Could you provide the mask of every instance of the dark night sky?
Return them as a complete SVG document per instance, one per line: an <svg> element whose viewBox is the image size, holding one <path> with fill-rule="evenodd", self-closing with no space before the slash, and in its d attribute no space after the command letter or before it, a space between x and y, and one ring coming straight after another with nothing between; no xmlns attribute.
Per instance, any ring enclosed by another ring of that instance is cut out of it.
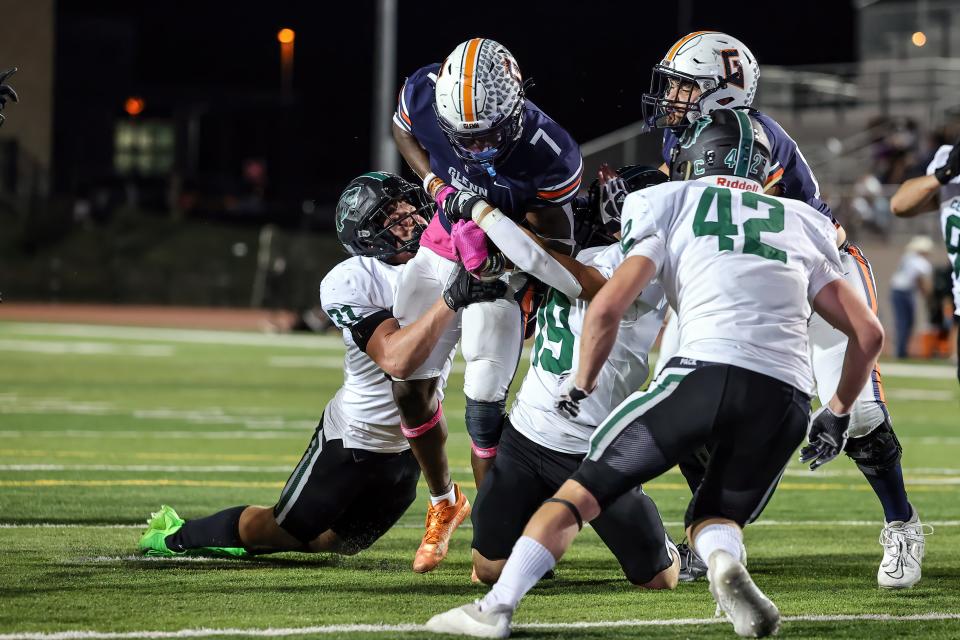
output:
<svg viewBox="0 0 960 640"><path fill-rule="evenodd" d="M100 0L60 4L61 18L122 20L130 26L137 53L129 73L131 87L114 87L126 95L166 86L182 89L279 90L277 30L286 25L296 30L294 89L308 116L298 124L297 136L306 174L316 181L319 198L368 166L371 91L373 66L374 1L368 0L345 2L268 2L180 1L137 3ZM525 76L537 81L529 96L582 142L640 118L640 95L648 88L650 68L681 34L675 2L592 2L488 1L469 11L451 12L452 2L400 0L398 81L422 65L439 61L461 40L480 35L497 39L513 51ZM848 0L805 2L799 11L772 13L770 2L727 3L694 1L690 28L724 30L746 41L762 65L814 64L854 60L856 53L855 12ZM94 70L109 77L111 69Z"/></svg>

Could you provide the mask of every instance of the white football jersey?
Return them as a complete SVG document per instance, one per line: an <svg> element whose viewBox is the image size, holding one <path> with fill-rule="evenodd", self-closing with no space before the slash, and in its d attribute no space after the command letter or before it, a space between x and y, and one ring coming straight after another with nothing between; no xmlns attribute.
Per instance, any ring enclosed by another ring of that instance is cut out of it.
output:
<svg viewBox="0 0 960 640"><path fill-rule="evenodd" d="M350 327L372 314L391 311L394 303L394 290L403 267L387 264L375 258L355 256L335 266L323 279L320 286L321 305L324 311L341 331L346 349L344 361L344 383L324 410L324 431L328 439L342 438L344 447L383 452L398 452L408 448L409 444L400 430L400 416L392 395L390 380L374 361L358 347L353 338ZM447 369L442 374L439 389L444 386Z"/></svg>
<svg viewBox="0 0 960 640"><path fill-rule="evenodd" d="M735 178L713 176L692 181L666 183L628 195L624 203L621 246L626 256L644 255L658 264L657 275L680 324L679 357L730 364L777 378L811 394L814 387L808 348L807 321L811 314L811 302L823 286L842 276L842 267L836 245L836 230L827 217L800 201L763 195L758 184Z"/></svg>
<svg viewBox="0 0 960 640"><path fill-rule="evenodd" d="M950 262L953 267L953 296L957 314L960 315L960 175L940 188L940 200L941 228L944 238ZM932 175L936 169L944 165L952 149L952 145L944 145L938 149L927 170L927 175Z"/></svg>
<svg viewBox="0 0 960 640"><path fill-rule="evenodd" d="M599 375L597 389L580 404L580 412L577 418L570 420L563 417L554 407L562 381L577 367L579 356L579 342L588 302L580 299L572 300L554 289L549 291L545 302L538 311L535 337L530 359L530 366L510 412L510 423L527 438L552 450L573 454L586 454L591 435L616 406L645 382L648 374L647 354L658 334L666 311L666 304L661 287L654 282L646 289L627 313L621 323L616 344ZM577 257L580 262L595 267L608 279L624 257L618 245L582 250Z"/></svg>

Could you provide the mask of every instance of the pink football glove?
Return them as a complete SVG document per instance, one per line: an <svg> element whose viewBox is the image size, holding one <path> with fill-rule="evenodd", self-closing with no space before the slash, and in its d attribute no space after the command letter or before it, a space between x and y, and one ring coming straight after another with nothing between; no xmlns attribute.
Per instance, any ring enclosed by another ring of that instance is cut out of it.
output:
<svg viewBox="0 0 960 640"><path fill-rule="evenodd" d="M476 272L486 265L489 255L486 235L473 220L466 221L462 220L457 222L452 226L451 237L455 248L465 268L471 272Z"/></svg>

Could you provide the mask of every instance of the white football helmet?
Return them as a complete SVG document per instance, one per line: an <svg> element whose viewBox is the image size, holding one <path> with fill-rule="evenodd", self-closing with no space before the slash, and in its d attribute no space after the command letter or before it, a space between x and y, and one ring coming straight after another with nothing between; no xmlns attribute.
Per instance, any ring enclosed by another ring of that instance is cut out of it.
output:
<svg viewBox="0 0 960 640"><path fill-rule="evenodd" d="M458 45L442 64L435 84L435 106L438 122L458 156L466 162L478 165L495 176L495 164L505 158L522 133L522 120L524 100L524 87L519 67L514 57L505 47L493 40L481 38L473 38Z"/></svg>
<svg viewBox="0 0 960 640"><path fill-rule="evenodd" d="M682 128L718 108L745 108L751 105L755 96L759 77L759 66L751 51L739 40L725 33L713 31L697 31L684 36L671 47L661 62L653 68L650 92L643 95L643 113L645 121L651 126L659 128L670 127ZM695 84L699 89L699 95L694 95L689 90Z"/></svg>

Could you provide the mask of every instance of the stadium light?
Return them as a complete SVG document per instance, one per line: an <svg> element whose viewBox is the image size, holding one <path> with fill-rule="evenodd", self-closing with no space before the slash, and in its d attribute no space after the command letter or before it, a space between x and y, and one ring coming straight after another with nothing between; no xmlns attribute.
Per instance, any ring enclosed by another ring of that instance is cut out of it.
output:
<svg viewBox="0 0 960 640"><path fill-rule="evenodd" d="M134 117L142 113L145 107L145 102L141 97L131 96L126 99L124 105L124 110L129 116Z"/></svg>
<svg viewBox="0 0 960 640"><path fill-rule="evenodd" d="M911 39L912 43L917 47L922 47L926 44L927 40L925 33L921 31L917 31L912 34Z"/></svg>
<svg viewBox="0 0 960 640"><path fill-rule="evenodd" d="M277 33L277 39L280 44L281 91L284 99L289 100L292 93L292 81L294 54L294 46L295 32L289 28L282 28Z"/></svg>

